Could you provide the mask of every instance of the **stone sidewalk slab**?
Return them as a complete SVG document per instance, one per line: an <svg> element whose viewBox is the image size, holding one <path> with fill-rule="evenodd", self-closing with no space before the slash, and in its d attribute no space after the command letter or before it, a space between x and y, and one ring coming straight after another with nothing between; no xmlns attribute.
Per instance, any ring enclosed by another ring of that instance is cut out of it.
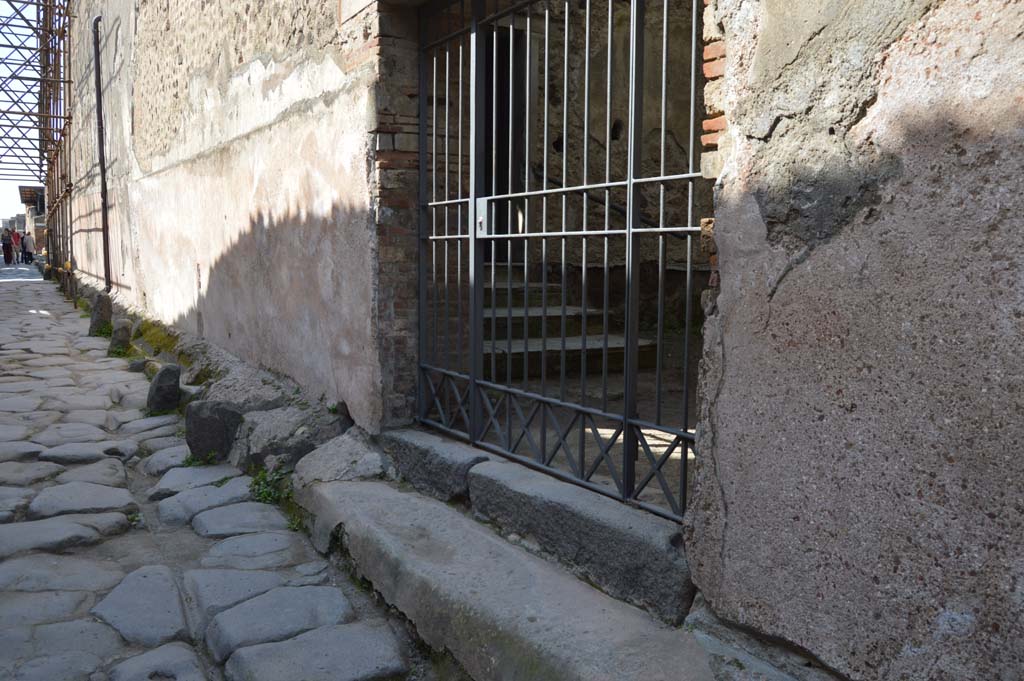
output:
<svg viewBox="0 0 1024 681"><path fill-rule="evenodd" d="M402 679L408 668L394 635L385 623L356 623L315 629L286 641L257 645L240 649L229 660L225 668L226 681L382 681Z"/></svg>
<svg viewBox="0 0 1024 681"><path fill-rule="evenodd" d="M71 482L42 490L30 503L27 514L29 518L36 519L71 513L90 513L115 512L134 513L140 508L128 490L89 482Z"/></svg>
<svg viewBox="0 0 1024 681"><path fill-rule="evenodd" d="M179 594L172 571L166 566L155 565L140 568L129 574L117 587L92 609L92 614L111 625L128 641L150 647L154 647L175 639L184 639L188 634Z"/></svg>
<svg viewBox="0 0 1024 681"><path fill-rule="evenodd" d="M241 534L282 530L288 530L288 521L277 507L257 502L242 502L205 511L195 516L192 521L193 530L201 536L218 538Z"/></svg>
<svg viewBox="0 0 1024 681"><path fill-rule="evenodd" d="M236 650L243 647L286 639L312 629L346 622L355 617L352 607L341 591L333 587L315 586L300 587L278 587L259 595L214 616L207 629L205 638L207 646L216 661L222 662Z"/></svg>
<svg viewBox="0 0 1024 681"><path fill-rule="evenodd" d="M173 468L167 471L156 484L146 492L147 498L153 501L161 500L188 489L205 486L218 482L227 478L239 477L242 472L230 465L222 464L223 465L185 467Z"/></svg>

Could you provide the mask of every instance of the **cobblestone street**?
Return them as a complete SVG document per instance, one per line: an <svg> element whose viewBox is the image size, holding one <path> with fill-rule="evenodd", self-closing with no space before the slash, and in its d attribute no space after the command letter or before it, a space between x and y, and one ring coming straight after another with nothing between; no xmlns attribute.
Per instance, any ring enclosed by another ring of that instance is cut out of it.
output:
<svg viewBox="0 0 1024 681"><path fill-rule="evenodd" d="M278 507L250 501L249 478L230 465L192 466L179 415L146 416L148 381L142 373L128 372L128 360L107 357L108 339L87 337L88 321L30 266L4 268L0 274L0 306L6 313L0 332L0 667L0 678L21 681L142 681L155 678L188 681L223 678L262 681L406 678L411 659L405 634L371 600L318 555L302 532L293 531Z"/></svg>

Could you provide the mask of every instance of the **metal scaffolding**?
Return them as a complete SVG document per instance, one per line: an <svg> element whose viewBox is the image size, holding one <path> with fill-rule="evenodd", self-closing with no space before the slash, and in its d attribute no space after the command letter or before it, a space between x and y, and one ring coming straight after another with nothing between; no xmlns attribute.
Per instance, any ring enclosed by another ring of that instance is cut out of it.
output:
<svg viewBox="0 0 1024 681"><path fill-rule="evenodd" d="M45 201L47 262L58 275L66 293L74 295L70 274L72 267L71 211L70 198L72 188L69 149L71 122L68 107L71 95L70 64L71 17L66 0L0 0L0 179L45 184Z"/></svg>

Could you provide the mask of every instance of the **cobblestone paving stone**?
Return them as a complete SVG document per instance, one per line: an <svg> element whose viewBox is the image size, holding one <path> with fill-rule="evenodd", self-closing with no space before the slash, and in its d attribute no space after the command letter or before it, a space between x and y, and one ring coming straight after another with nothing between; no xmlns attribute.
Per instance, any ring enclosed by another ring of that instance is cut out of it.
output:
<svg viewBox="0 0 1024 681"><path fill-rule="evenodd" d="M88 320L28 266L0 269L0 308L8 312L0 330L0 679L15 681L206 681L350 679L425 679L415 649L403 628L335 566L321 559L303 533L291 531L282 512L248 498L248 477L228 466L187 467L182 423L177 415L148 416L144 410L149 383L143 374L130 372L127 360L107 357L107 339L87 337Z"/></svg>

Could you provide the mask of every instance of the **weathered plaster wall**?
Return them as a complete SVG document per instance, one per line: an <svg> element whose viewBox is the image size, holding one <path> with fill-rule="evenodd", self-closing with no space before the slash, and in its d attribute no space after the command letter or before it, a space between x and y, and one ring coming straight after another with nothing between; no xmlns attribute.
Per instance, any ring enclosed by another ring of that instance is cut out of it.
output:
<svg viewBox="0 0 1024 681"><path fill-rule="evenodd" d="M718 613L734 623L803 648L833 670L851 679L1017 679L1024 667L1024 479L1024 226L1024 4L997 0L798 2L778 0L718 0L712 15L725 32L729 57L722 93L730 126L721 143L726 162L716 195L716 235L722 275L716 313L707 324L699 480L688 518L688 554L695 581Z"/></svg>
<svg viewBox="0 0 1024 681"><path fill-rule="evenodd" d="M289 375L327 401L344 400L358 423L372 430L407 417L412 386L393 380L392 374L413 374L414 356L396 355L381 338L399 321L414 324L415 305L381 311L379 253L382 222L378 204L382 177L376 165L376 135L380 114L382 52L382 15L373 1L342 21L336 3L302 2L221 3L142 0L133 2L79 2L79 17L104 12L105 109L108 121L115 291L124 303L203 336L253 362ZM81 18L76 25L77 119L76 264L83 277L102 277L92 106L90 25Z"/></svg>

